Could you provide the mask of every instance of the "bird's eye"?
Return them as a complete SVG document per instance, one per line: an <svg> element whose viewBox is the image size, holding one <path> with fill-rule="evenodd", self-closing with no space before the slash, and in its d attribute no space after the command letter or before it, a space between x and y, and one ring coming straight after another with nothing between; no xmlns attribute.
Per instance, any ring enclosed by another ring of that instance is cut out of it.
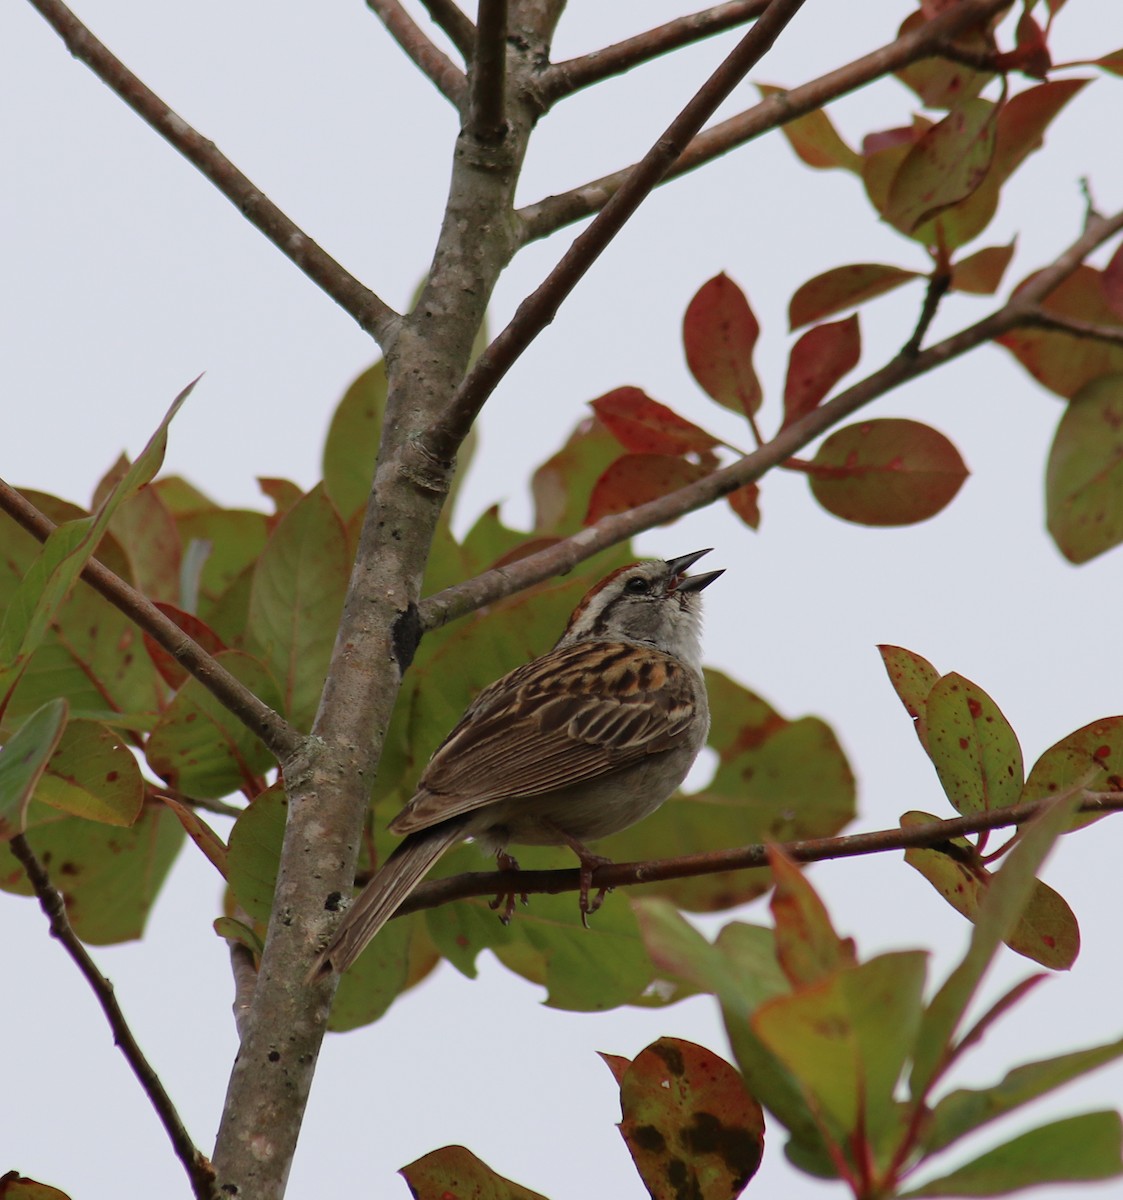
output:
<svg viewBox="0 0 1123 1200"><path fill-rule="evenodd" d="M626 582L624 587L624 591L629 594L635 595L644 594L648 589L647 581L641 577L633 577Z"/></svg>

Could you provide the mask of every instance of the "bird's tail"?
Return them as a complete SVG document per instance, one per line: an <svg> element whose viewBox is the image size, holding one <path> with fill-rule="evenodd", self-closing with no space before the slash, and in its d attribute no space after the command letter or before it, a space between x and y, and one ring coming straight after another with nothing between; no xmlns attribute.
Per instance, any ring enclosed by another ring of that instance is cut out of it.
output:
<svg viewBox="0 0 1123 1200"><path fill-rule="evenodd" d="M307 978L308 982L333 970L341 973L348 969L422 879L439 857L464 837L460 821L449 821L435 827L410 834L390 855L346 911L341 922L325 949L321 952Z"/></svg>

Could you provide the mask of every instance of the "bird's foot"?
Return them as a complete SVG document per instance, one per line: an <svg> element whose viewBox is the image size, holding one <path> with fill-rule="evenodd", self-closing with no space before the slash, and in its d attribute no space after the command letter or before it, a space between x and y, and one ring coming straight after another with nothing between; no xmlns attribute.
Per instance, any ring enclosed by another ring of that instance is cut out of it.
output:
<svg viewBox="0 0 1123 1200"><path fill-rule="evenodd" d="M502 904L503 909L499 914L500 921L505 925L509 924L515 911L516 895L521 900L524 906L528 904L528 897L526 893L517 893L512 891L498 893L488 904L494 910L498 910ZM518 861L501 849L496 855L498 871L516 871L520 870Z"/></svg>

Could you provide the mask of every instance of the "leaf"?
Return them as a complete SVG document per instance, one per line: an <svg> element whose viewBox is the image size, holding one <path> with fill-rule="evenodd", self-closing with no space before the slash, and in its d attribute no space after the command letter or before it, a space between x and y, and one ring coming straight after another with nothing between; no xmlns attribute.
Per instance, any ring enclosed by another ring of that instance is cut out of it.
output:
<svg viewBox="0 0 1123 1200"><path fill-rule="evenodd" d="M387 381L384 361L380 360L355 379L344 394L332 417L323 452L323 489L345 519L364 506L371 490L387 396Z"/></svg>
<svg viewBox="0 0 1123 1200"><path fill-rule="evenodd" d="M705 674L713 719L708 742L721 758L712 782L699 793L676 795L643 821L614 836L597 842L597 850L617 861L638 861L665 856L669 845L679 854L699 853L752 843L779 842L836 834L854 816L855 784L847 760L831 728L813 716L788 721L759 697L718 672L708 669ZM744 903L763 893L771 884L770 873L763 870L732 871L642 885L629 891L634 895L660 895L691 911L714 912Z"/></svg>
<svg viewBox="0 0 1123 1200"><path fill-rule="evenodd" d="M329 1028L334 1032L344 1032L370 1024L379 1019L408 985L409 977L411 941L424 924L409 918L392 921L380 931L354 964L342 977L333 1002Z"/></svg>
<svg viewBox="0 0 1123 1200"><path fill-rule="evenodd" d="M852 522L876 526L908 525L934 516L952 500L969 473L955 446L942 434L928 426L906 419L875 419L838 429L823 442L811 464L809 481L814 498L833 515Z"/></svg>
<svg viewBox="0 0 1123 1200"><path fill-rule="evenodd" d="M8 737L0 751L0 839L6 841L23 830L27 806L42 774L64 731L68 715L68 704L66 698L58 698L45 704L26 719L18 730Z"/></svg>
<svg viewBox="0 0 1123 1200"><path fill-rule="evenodd" d="M620 387L590 402L599 419L626 450L633 454L679 455L696 454L708 465L716 464L715 450L719 444L718 440L699 427L681 417L671 409L647 396L640 388Z"/></svg>
<svg viewBox="0 0 1123 1200"><path fill-rule="evenodd" d="M1123 49L1120 49L1103 56L1093 61L1093 64L1110 73L1119 76L1123 76Z"/></svg>
<svg viewBox="0 0 1123 1200"><path fill-rule="evenodd" d="M1058 547L1072 563L1085 563L1123 541L1123 374L1113 374L1091 380L1076 394L1062 416L1050 450L1046 473L1046 508L1048 529Z"/></svg>
<svg viewBox="0 0 1123 1200"><path fill-rule="evenodd" d="M1123 320L1123 242L1120 242L1099 279L1104 300L1117 319Z"/></svg>
<svg viewBox="0 0 1123 1200"><path fill-rule="evenodd" d="M945 118L923 133L906 154L890 185L885 215L890 222L907 233L973 193L983 181L995 150L997 105L983 99L967 99L951 110Z"/></svg>
<svg viewBox="0 0 1123 1200"><path fill-rule="evenodd" d="M1057 802L1022 828L1018 840L991 881L977 915L968 952L934 996L924 1013L909 1084L913 1099L923 1099L947 1061L953 1035L993 959L1000 943L1013 933L1036 886L1036 875L1058 835L1068 827L1077 801L1073 795L1057 798Z"/></svg>
<svg viewBox="0 0 1123 1200"><path fill-rule="evenodd" d="M209 508L177 516L177 523L185 548L185 557L198 556L201 543L206 552L198 577L197 588L198 594L197 615L212 623L211 609L226 593L246 568L256 563L264 548L269 532L268 519L263 513L244 510Z"/></svg>
<svg viewBox="0 0 1123 1200"><path fill-rule="evenodd" d="M996 292L1014 253L1017 239L1015 238L1008 245L983 248L953 264L950 288L966 293L990 296Z"/></svg>
<svg viewBox="0 0 1123 1200"><path fill-rule="evenodd" d="M594 417L580 423L560 450L535 470L531 484L535 510L534 530L540 534L570 535L580 529L589 510L589 498L596 482L613 460L619 457L619 444L598 419Z"/></svg>
<svg viewBox="0 0 1123 1200"><path fill-rule="evenodd" d="M780 128L796 155L808 166L819 169L842 168L857 173L860 169L860 157L840 136L824 110L820 108L786 121ZM782 93L786 90L773 85L757 84L758 89L764 98Z"/></svg>
<svg viewBox="0 0 1123 1200"><path fill-rule="evenodd" d="M857 365L862 350L857 313L841 321L819 325L809 330L800 337L791 350L784 393L784 428L816 408L840 379Z"/></svg>
<svg viewBox="0 0 1123 1200"><path fill-rule="evenodd" d="M157 602L155 606L205 651L213 656L227 649L219 635L199 618L171 604ZM146 632L143 636L145 649L160 675L168 685L174 689L178 688L188 679L188 672L179 665L178 661Z"/></svg>
<svg viewBox="0 0 1123 1200"><path fill-rule="evenodd" d="M268 922L271 912L287 811L287 798L282 784L274 784L258 795L241 813L230 832L226 858L226 877L239 906L255 921L264 924Z"/></svg>
<svg viewBox="0 0 1123 1200"><path fill-rule="evenodd" d="M255 567L249 609L250 629L263 650L264 660L282 688L284 714L300 729L311 729L335 641L335 634L350 573L350 562L343 523L321 486L312 490L285 516L270 537Z"/></svg>
<svg viewBox="0 0 1123 1200"><path fill-rule="evenodd" d="M1123 1124L1116 1112L1096 1112L1063 1119L1027 1132L968 1163L947 1175L901 1194L903 1200L915 1197L973 1197L1002 1195L1025 1188L1051 1183L1083 1182L1117 1177L1122 1173Z"/></svg>
<svg viewBox="0 0 1123 1200"><path fill-rule="evenodd" d="M1013 354L1027 371L1045 387L1067 399L1072 399L1089 383L1105 375L1123 372L1123 346L1097 339L1076 337L1067 333L1041 329L1013 329L994 340ZM1123 334L1123 322L1108 304L1103 292L1101 272L1085 264L1080 266L1041 302L1042 309L1049 314L1094 325L1117 326ZM1024 280L1015 293L1035 278L1035 273Z"/></svg>
<svg viewBox="0 0 1123 1200"><path fill-rule="evenodd" d="M894 289L914 279L921 278L920 273L889 265L873 263L860 263L835 268L814 277L798 287L789 304L789 328L793 330L855 306Z"/></svg>
<svg viewBox="0 0 1123 1200"><path fill-rule="evenodd" d="M137 759L115 731L102 724L77 718L68 724L35 790L35 799L72 815L116 826L131 826L140 814L144 797L144 786Z"/></svg>
<svg viewBox="0 0 1123 1200"><path fill-rule="evenodd" d="M113 516L109 528L120 542L128 557L131 577L136 587L152 600L177 601L180 596L182 550L181 538L173 516L156 487L147 484L122 501ZM127 472L128 462L123 457L116 474L118 478Z"/></svg>
<svg viewBox="0 0 1123 1200"><path fill-rule="evenodd" d="M303 491L294 483L284 478L270 477L258 477L257 482L262 493L274 503L274 520L278 519L286 514L304 495Z"/></svg>
<svg viewBox="0 0 1123 1200"><path fill-rule="evenodd" d="M761 329L742 290L724 274L719 274L702 286L690 302L684 317L683 338L688 366L695 379L711 398L725 407L748 414L756 413L762 401L762 391L752 363L752 354Z"/></svg>
<svg viewBox="0 0 1123 1200"><path fill-rule="evenodd" d="M942 109L950 108L964 99L975 97L994 76L993 72L980 70L940 57L930 57L908 64L895 72L898 79L913 91L927 108ZM990 48L985 34L980 30L965 32L954 40L957 48L986 53ZM928 18L920 10L907 16L899 31L900 35L913 32L924 24Z"/></svg>
<svg viewBox="0 0 1123 1200"><path fill-rule="evenodd" d="M401 1169L399 1173L404 1177L415 1200L519 1200L546 1200L542 1196L500 1176L463 1146L447 1146L427 1154Z"/></svg>
<svg viewBox="0 0 1123 1200"><path fill-rule="evenodd" d="M730 508L739 519L752 529L759 529L761 516L759 505L760 488L756 483L749 483L727 494L725 498Z"/></svg>
<svg viewBox="0 0 1123 1200"><path fill-rule="evenodd" d="M106 945L141 938L149 912L183 842L184 833L172 815L161 806L148 805L131 828L119 828L68 816L51 823L38 825L26 833L27 840L66 901L67 914L77 935L87 944ZM0 845L0 888L20 894L30 894L23 869L5 844Z"/></svg>
<svg viewBox="0 0 1123 1200"><path fill-rule="evenodd" d="M1090 723L1063 738L1043 753L1032 769L1025 786L1022 799L1026 801L1042 800L1083 785L1097 791L1123 791L1123 716L1111 716ZM1076 825L1085 824L1097 818L1084 816L1077 819Z"/></svg>
<svg viewBox="0 0 1123 1200"><path fill-rule="evenodd" d="M1035 880L1023 909L1013 929L1002 939L1011 950L1053 970L1067 970L1073 965L1080 949L1079 928L1074 914L1061 896L1042 881ZM956 838L948 840L958 853L917 847L906 850L905 861L922 875L955 910L972 922L976 920L994 878L981 862L976 850L966 839ZM901 817L902 828L931 824L937 819L928 813L910 812Z"/></svg>
<svg viewBox="0 0 1123 1200"><path fill-rule="evenodd" d="M187 834L224 879L227 877L227 848L220 838L194 809L169 796L161 796L157 798L171 810Z"/></svg>
<svg viewBox="0 0 1123 1200"><path fill-rule="evenodd" d="M903 648L889 645L879 645L878 649L891 682L909 715L913 719L915 731L923 747L927 744L926 700L933 686L940 678L939 672L923 657Z"/></svg>
<svg viewBox="0 0 1123 1200"><path fill-rule="evenodd" d="M162 714L145 747L148 766L175 790L200 798L218 798L244 788L256 792L258 778L276 762L272 754L249 729L197 680L189 678ZM270 707L279 707L279 690L263 663L241 651L225 651L216 659Z"/></svg>
<svg viewBox="0 0 1123 1200"><path fill-rule="evenodd" d="M625 454L610 464L595 483L583 524L592 525L605 516L626 511L675 491L708 475L711 469L681 458L664 454Z"/></svg>
<svg viewBox="0 0 1123 1200"><path fill-rule="evenodd" d="M22 1176L15 1171L10 1171L0 1177L0 1200L70 1200L69 1196L60 1190L50 1186Z"/></svg>
<svg viewBox="0 0 1123 1200"><path fill-rule="evenodd" d="M844 968L814 984L764 1003L753 1016L750 1024L767 1047L793 1073L809 1102L818 1108L838 1139L859 1132L874 1144L896 1118L894 1090L912 1046L921 1017L926 955L918 950L885 954L858 966Z"/></svg>
<svg viewBox="0 0 1123 1200"><path fill-rule="evenodd" d="M639 1173L653 1200L678 1200L685 1195L700 1200L729 1200L740 1195L759 1167L764 1144L764 1118L760 1105L748 1092L740 1075L732 1066L705 1048L677 1038L662 1038L645 1048L624 1071L620 1084L622 1116L620 1130Z"/></svg>
<svg viewBox="0 0 1123 1200"><path fill-rule="evenodd" d="M1009 1071L997 1085L982 1089L959 1089L942 1098L934 1107L924 1133L923 1147L927 1154L932 1154L952 1144L967 1134L1084 1075L1123 1056L1123 1039L1114 1042L1019 1066Z"/></svg>
<svg viewBox="0 0 1123 1200"><path fill-rule="evenodd" d="M769 861L775 884L770 906L775 922L776 956L785 975L794 988L817 983L833 975L841 969L855 965L854 945L850 939L842 939L835 932L824 904L801 871L777 846L769 848Z"/></svg>
<svg viewBox="0 0 1123 1200"><path fill-rule="evenodd" d="M1015 733L991 697L974 683L954 672L942 677L931 689L926 700L927 736L925 746L939 776L946 795L958 812L968 815L1017 804L1021 798L1024 776L1022 753Z"/></svg>

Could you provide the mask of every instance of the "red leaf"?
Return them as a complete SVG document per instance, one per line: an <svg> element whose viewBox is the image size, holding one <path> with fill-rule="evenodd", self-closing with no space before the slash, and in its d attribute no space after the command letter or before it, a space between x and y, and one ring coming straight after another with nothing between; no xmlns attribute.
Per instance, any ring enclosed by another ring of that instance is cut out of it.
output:
<svg viewBox="0 0 1123 1200"><path fill-rule="evenodd" d="M1016 237L1009 245L984 248L954 264L952 271L951 287L956 290L973 294L990 295L996 291L1014 253L1016 242Z"/></svg>
<svg viewBox="0 0 1123 1200"><path fill-rule="evenodd" d="M787 426L814 410L842 377L856 366L860 356L861 342L857 313L838 322L819 325L805 332L794 345L790 355L784 394L784 415L783 426Z"/></svg>
<svg viewBox="0 0 1123 1200"><path fill-rule="evenodd" d="M194 615L167 603L157 602L155 606L207 652L214 655L227 649L220 637L203 621ZM171 654L145 633L144 645L156 669L164 680L174 689L178 689L189 676Z"/></svg>
<svg viewBox="0 0 1123 1200"><path fill-rule="evenodd" d="M675 456L638 454L622 456L610 465L599 478L592 491L584 523L591 526L603 516L625 511L676 490L703 477L709 473L707 468Z"/></svg>
<svg viewBox="0 0 1123 1200"><path fill-rule="evenodd" d="M1123 76L1123 49L1120 49L1094 60L1094 64L1109 72L1118 76Z"/></svg>
<svg viewBox="0 0 1123 1200"><path fill-rule="evenodd" d="M992 169L1000 181L1006 179L1028 155L1041 146L1048 126L1064 107L1087 83L1088 79L1075 79L1045 83L1014 95L1002 108L998 121L998 130Z"/></svg>
<svg viewBox="0 0 1123 1200"><path fill-rule="evenodd" d="M929 518L946 506L958 491L969 472L954 445L940 432L917 422L901 419L877 419L839 429L822 444L813 462L809 480L813 494L823 508L847 521L874 526L908 525Z"/></svg>
<svg viewBox="0 0 1123 1200"><path fill-rule="evenodd" d="M759 506L759 489L756 483L750 483L739 488L727 495L726 499L733 512L747 525L754 530L759 528L761 516Z"/></svg>
<svg viewBox="0 0 1123 1200"><path fill-rule="evenodd" d="M1002 71L1019 70L1029 76L1040 79L1045 79L1052 64L1050 53L1042 30L1028 13L1023 13L1018 23L1016 31L1016 46L1014 50L995 56L995 66Z"/></svg>
<svg viewBox="0 0 1123 1200"><path fill-rule="evenodd" d="M680 416L671 409L647 396L640 388L621 387L591 402L591 406L601 421L623 447L631 453L679 455L696 454L705 459L716 461L713 452L719 443L712 435Z"/></svg>
<svg viewBox="0 0 1123 1200"><path fill-rule="evenodd" d="M789 323L792 330L855 306L919 277L918 273L889 265L870 263L861 263L834 268L815 277L800 286L793 295L789 307Z"/></svg>
<svg viewBox="0 0 1123 1200"><path fill-rule="evenodd" d="M1120 243L1104 271L1100 280L1103 298L1113 313L1119 320L1123 322L1123 243Z"/></svg>
<svg viewBox="0 0 1123 1200"><path fill-rule="evenodd" d="M684 318L683 337L688 366L697 381L710 397L727 408L753 414L760 406L763 394L752 364L752 352L759 335L759 325L741 289L723 273L703 285L690 302Z"/></svg>

